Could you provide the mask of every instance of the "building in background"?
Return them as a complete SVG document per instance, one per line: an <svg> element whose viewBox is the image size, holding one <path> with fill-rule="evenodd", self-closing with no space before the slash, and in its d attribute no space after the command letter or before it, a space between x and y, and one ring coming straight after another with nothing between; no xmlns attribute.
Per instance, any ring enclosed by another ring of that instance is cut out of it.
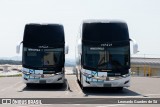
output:
<svg viewBox="0 0 160 107"><path fill-rule="evenodd" d="M150 58L136 57L132 57L131 60L131 67L132 75L135 76L155 76L160 77L160 58Z"/></svg>

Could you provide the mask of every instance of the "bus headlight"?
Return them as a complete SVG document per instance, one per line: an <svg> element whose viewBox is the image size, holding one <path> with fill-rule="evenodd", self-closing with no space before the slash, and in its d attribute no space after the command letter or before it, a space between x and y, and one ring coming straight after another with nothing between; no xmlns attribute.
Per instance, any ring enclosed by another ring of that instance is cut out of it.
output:
<svg viewBox="0 0 160 107"><path fill-rule="evenodd" d="M56 75L60 75L64 73L62 72L57 72ZM54 74L53 73L53 75L54 75Z"/></svg>
<svg viewBox="0 0 160 107"><path fill-rule="evenodd" d="M93 76L89 74L88 75L87 73L87 77L90 78Z"/></svg>
<svg viewBox="0 0 160 107"><path fill-rule="evenodd" d="M123 78L128 77L130 76L130 72L129 74L122 75L122 77L125 77Z"/></svg>
<svg viewBox="0 0 160 107"><path fill-rule="evenodd" d="M23 71L22 72L23 74L27 75L31 74L29 72Z"/></svg>

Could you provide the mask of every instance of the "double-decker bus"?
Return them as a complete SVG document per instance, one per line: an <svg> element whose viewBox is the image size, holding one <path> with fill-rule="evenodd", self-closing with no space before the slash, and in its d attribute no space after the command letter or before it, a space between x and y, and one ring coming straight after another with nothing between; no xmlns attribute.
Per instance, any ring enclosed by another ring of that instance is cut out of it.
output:
<svg viewBox="0 0 160 107"><path fill-rule="evenodd" d="M76 75L77 79L80 83L83 89L87 87L115 87L119 90L122 90L124 86L125 87L129 87L130 85L130 77L131 79L130 72L130 41L133 41L133 50L134 54L138 52L138 46L135 40L130 39L129 36L128 28L126 23L122 21L104 20L85 20L82 24L80 29L80 33L78 37L77 37L76 58Z"/></svg>
<svg viewBox="0 0 160 107"><path fill-rule="evenodd" d="M23 79L27 86L31 86L33 84L38 84L57 83L62 84L64 83L65 75L65 69L64 65L65 61L65 54L69 53L68 52L68 46L65 46L65 38L63 25L59 24L26 24L24 32L23 41L20 43L23 43L22 56L22 69ZM18 45L17 48L17 53L19 53L20 49L20 45Z"/></svg>

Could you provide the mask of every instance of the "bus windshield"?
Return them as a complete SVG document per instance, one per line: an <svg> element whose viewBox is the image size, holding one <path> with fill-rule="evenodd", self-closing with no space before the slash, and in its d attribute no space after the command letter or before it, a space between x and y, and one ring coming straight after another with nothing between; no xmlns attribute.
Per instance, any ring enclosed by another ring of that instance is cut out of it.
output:
<svg viewBox="0 0 160 107"><path fill-rule="evenodd" d="M90 68L104 70L113 70L118 69L129 68L130 64L130 55L129 46L117 47L96 47L84 46L83 49L83 65Z"/></svg>
<svg viewBox="0 0 160 107"><path fill-rule="evenodd" d="M56 66L64 64L63 63L63 48L49 49L36 49L28 48L24 47L23 50L23 64L27 66L38 67Z"/></svg>

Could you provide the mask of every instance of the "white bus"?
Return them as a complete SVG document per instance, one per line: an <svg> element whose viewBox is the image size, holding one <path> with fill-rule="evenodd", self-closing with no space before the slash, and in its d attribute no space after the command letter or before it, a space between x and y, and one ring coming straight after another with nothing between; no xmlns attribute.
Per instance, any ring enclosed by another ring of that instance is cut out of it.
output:
<svg viewBox="0 0 160 107"><path fill-rule="evenodd" d="M65 46L65 40L64 29L62 25L60 24L27 24L25 27L24 33L23 40L17 47L17 53L19 53L21 43L23 43L22 56L22 65L23 69L22 70L24 82L28 85L26 86L30 86L33 84L42 84L57 83L62 84L64 83L65 75L65 69L64 65L65 61L65 54L69 53L68 52L68 46Z"/></svg>
<svg viewBox="0 0 160 107"><path fill-rule="evenodd" d="M87 20L83 22L81 26L80 33L77 39L76 56L76 75L77 79L80 83L83 89L87 87L115 87L119 90L122 90L124 86L125 87L129 87L130 85L130 77L131 79L130 72L130 41L133 41L133 52L134 54L138 52L138 47L137 42L129 38L129 34L127 25L126 23L122 21L100 20Z"/></svg>

